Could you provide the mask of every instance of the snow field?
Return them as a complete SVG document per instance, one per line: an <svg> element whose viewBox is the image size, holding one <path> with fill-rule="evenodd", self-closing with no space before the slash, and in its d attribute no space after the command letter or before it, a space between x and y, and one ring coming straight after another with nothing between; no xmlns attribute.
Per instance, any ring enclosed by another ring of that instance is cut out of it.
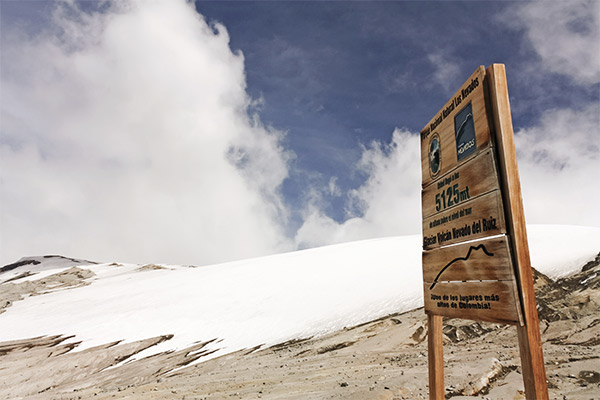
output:
<svg viewBox="0 0 600 400"><path fill-rule="evenodd" d="M27 298L16 302L0 316L0 341L12 340L44 335L77 335L71 341L83 341L78 350L117 340L131 341L174 333L174 338L138 354L138 358L163 351L184 348L196 342L217 339L207 349L222 349L210 357L262 344L271 345L292 339L321 335L397 312L407 311L422 306L421 235L368 240L204 267L167 266L163 269L139 270L139 265L92 264L79 266L93 271L96 275L88 280L92 285ZM532 225L528 227L532 265L542 272L554 278L574 272L600 251L600 228ZM24 278L31 281L72 267L73 263L46 266L42 264L35 266L29 265L0 274L0 282L34 268L40 274Z"/></svg>

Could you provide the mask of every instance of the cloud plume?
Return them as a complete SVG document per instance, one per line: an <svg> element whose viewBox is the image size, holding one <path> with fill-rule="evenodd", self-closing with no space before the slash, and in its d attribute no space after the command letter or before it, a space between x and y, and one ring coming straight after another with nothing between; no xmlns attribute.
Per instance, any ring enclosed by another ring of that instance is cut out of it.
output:
<svg viewBox="0 0 600 400"><path fill-rule="evenodd" d="M296 234L296 244L301 248L379 237L419 233L421 217L420 198L421 179L420 168L419 136L404 129L395 129L389 143L374 141L367 147L363 148L362 156L357 166L367 177L365 183L358 188L350 191L347 196L347 208L348 218L340 223L325 214L318 200L310 202L306 210L304 222Z"/></svg>
<svg viewBox="0 0 600 400"><path fill-rule="evenodd" d="M515 135L515 141L521 178L524 206L528 223L549 224L568 224L592 226L600 226L600 215L597 211L597 200L600 195L600 189L597 183L600 179L600 145L598 141L599 107L593 104L581 110L564 109L550 110L543 114L539 123L534 127L518 130Z"/></svg>
<svg viewBox="0 0 600 400"><path fill-rule="evenodd" d="M291 248L282 233L287 214L278 188L287 176L290 154L280 144L283 133L263 126L259 118L251 114L251 100L246 93L243 54L230 51L228 33L222 25L207 23L191 4L181 1L133 2L100 4L101 11L83 11L75 4L66 2L55 5L49 25L41 34L33 36L13 30L3 32L1 126L1 261L7 263L27 254L63 253L70 256L123 261L204 264L271 253Z"/></svg>
<svg viewBox="0 0 600 400"><path fill-rule="evenodd" d="M527 42L539 57L540 62L537 67L552 72L568 76L577 84L595 84L600 82L600 2L593 0L578 0L569 2L557 1L528 2L517 7L512 7L501 15L501 20L514 28L524 31Z"/></svg>

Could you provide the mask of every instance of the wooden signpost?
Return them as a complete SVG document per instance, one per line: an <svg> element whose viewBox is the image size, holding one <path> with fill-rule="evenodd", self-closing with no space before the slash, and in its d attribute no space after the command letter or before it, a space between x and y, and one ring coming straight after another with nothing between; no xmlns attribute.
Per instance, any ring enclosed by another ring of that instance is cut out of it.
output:
<svg viewBox="0 0 600 400"><path fill-rule="evenodd" d="M481 65L455 94L421 131L423 242L423 270L425 309L428 317L429 373L430 399L444 399L442 320L444 316L516 325L517 329L525 390L527 399L548 399L548 394L539 327L513 136L513 132L504 65L494 63L487 70Z"/></svg>

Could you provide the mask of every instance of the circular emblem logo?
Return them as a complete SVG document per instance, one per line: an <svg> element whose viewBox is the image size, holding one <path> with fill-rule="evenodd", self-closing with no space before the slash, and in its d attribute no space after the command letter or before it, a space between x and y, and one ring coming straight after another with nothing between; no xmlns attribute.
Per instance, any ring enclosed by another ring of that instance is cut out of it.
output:
<svg viewBox="0 0 600 400"><path fill-rule="evenodd" d="M430 141L429 148L429 159L430 173L431 177L435 177L439 174L441 167L441 153L440 140L439 136L436 132L432 137Z"/></svg>

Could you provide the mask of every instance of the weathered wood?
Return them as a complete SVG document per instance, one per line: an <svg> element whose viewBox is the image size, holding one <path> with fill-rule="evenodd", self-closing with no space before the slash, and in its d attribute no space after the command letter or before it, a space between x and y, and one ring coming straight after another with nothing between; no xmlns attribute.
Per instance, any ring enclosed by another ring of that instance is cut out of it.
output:
<svg viewBox="0 0 600 400"><path fill-rule="evenodd" d="M486 70L486 78L493 117L499 168L504 198L508 231L512 239L513 250L523 309L524 326L517 327L526 395L527 399L548 399L548 393L536 305L524 214L522 203L521 189L514 143L511 113L504 64L494 64Z"/></svg>
<svg viewBox="0 0 600 400"><path fill-rule="evenodd" d="M444 374L443 353L443 317L436 315L428 314L428 355L429 377L429 396L430 400L443 400L445 397Z"/></svg>
<svg viewBox="0 0 600 400"><path fill-rule="evenodd" d="M429 122L421 132L422 185L425 187L457 166L467 161L473 157L480 151L490 146L491 142L490 130L484 92L485 69L481 65L434 117ZM474 142L464 147L463 152L459 154L457 136L461 136L465 126L474 128ZM438 170L432 171L430 167L430 151L434 137L438 137L439 146L441 151ZM470 112L466 111L470 106ZM461 117L459 121L455 119Z"/></svg>
<svg viewBox="0 0 600 400"><path fill-rule="evenodd" d="M427 283L455 281L492 280L500 280L507 281L514 280L514 272L507 236L501 236L492 238L429 250L423 252L423 281Z"/></svg>
<svg viewBox="0 0 600 400"><path fill-rule="evenodd" d="M463 203L468 200L490 192L499 189L499 183L494 158L493 151L491 148L484 151L468 162L451 171L438 179L432 184L423 189L422 194L422 212L424 218L455 207Z"/></svg>
<svg viewBox="0 0 600 400"><path fill-rule="evenodd" d="M423 220L423 248L427 250L442 246L506 233L501 197L499 191L494 191L487 194L468 201L458 207L435 215Z"/></svg>
<svg viewBox="0 0 600 400"><path fill-rule="evenodd" d="M433 288L431 283L424 283L424 297L425 311L432 314L473 320L512 324L520 324L520 317L517 300L519 296L515 293L516 287L512 281L469 281L467 282L437 282Z"/></svg>

